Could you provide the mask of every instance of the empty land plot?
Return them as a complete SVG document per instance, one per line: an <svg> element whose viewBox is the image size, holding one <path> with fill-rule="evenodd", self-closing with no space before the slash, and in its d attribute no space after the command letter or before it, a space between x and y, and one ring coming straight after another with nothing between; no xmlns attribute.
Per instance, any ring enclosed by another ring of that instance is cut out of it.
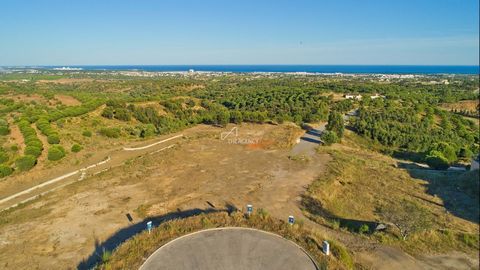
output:
<svg viewBox="0 0 480 270"><path fill-rule="evenodd" d="M71 96L67 95L62 95L58 94L60 95L55 95L55 99L59 100L61 103L67 106L74 106L81 105L81 102L75 98Z"/></svg>

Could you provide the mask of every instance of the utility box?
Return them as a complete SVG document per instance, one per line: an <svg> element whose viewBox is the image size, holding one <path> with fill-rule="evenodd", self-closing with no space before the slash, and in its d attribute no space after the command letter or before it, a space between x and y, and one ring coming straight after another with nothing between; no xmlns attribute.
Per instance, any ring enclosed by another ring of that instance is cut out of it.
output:
<svg viewBox="0 0 480 270"><path fill-rule="evenodd" d="M327 241L323 241L323 253L326 255L330 255L330 246L328 242Z"/></svg>
<svg viewBox="0 0 480 270"><path fill-rule="evenodd" d="M295 222L294 216L289 216L288 219L288 223L291 225L293 225Z"/></svg>
<svg viewBox="0 0 480 270"><path fill-rule="evenodd" d="M251 215L253 212L253 206L250 204L248 204L247 207L247 215Z"/></svg>
<svg viewBox="0 0 480 270"><path fill-rule="evenodd" d="M148 221L147 224L147 229L149 233L151 232L153 225L152 221Z"/></svg>

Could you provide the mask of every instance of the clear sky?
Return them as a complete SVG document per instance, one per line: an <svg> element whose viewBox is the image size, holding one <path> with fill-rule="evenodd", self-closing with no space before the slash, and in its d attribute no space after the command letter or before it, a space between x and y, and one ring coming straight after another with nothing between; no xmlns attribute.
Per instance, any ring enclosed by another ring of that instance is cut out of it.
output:
<svg viewBox="0 0 480 270"><path fill-rule="evenodd" d="M350 64L479 65L479 0L256 0L129 0L0 0L0 65L52 65L187 64Z"/></svg>

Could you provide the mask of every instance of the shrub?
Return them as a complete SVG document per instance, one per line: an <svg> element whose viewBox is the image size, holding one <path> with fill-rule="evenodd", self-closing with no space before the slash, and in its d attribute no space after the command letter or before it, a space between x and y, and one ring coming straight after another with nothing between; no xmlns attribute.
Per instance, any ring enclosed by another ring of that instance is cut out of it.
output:
<svg viewBox="0 0 480 270"><path fill-rule="evenodd" d="M48 143L51 144L59 144L60 142L60 140L58 134L52 134L48 136L47 139Z"/></svg>
<svg viewBox="0 0 480 270"><path fill-rule="evenodd" d="M152 124L147 124L141 131L140 133L140 137L144 138L149 137L154 135L156 131L155 126Z"/></svg>
<svg viewBox="0 0 480 270"><path fill-rule="evenodd" d="M41 154L42 153L42 149L37 147L38 146L31 145L27 145L24 151L24 154L27 155L31 155L35 157L39 157Z"/></svg>
<svg viewBox="0 0 480 270"><path fill-rule="evenodd" d="M361 234L368 233L369 231L369 226L367 224L363 224L359 229L359 233Z"/></svg>
<svg viewBox="0 0 480 270"><path fill-rule="evenodd" d="M106 118L109 119L113 119L114 117L114 110L110 107L106 107L103 111L101 115Z"/></svg>
<svg viewBox="0 0 480 270"><path fill-rule="evenodd" d="M54 145L50 147L48 151L48 159L52 161L56 161L62 159L65 155L65 151L63 147L59 145Z"/></svg>
<svg viewBox="0 0 480 270"><path fill-rule="evenodd" d="M83 149L82 146L81 146L78 144L74 144L73 146L72 144L71 151L76 153L82 150Z"/></svg>
<svg viewBox="0 0 480 270"><path fill-rule="evenodd" d="M119 108L115 110L115 118L122 121L129 121L131 118L131 113L127 109L121 108Z"/></svg>
<svg viewBox="0 0 480 270"><path fill-rule="evenodd" d="M325 146L326 144L327 146L332 144L338 142L338 138L337 134L333 131L330 131L326 130L322 133L321 138L321 139Z"/></svg>
<svg viewBox="0 0 480 270"><path fill-rule="evenodd" d="M458 156L462 158L471 158L473 156L473 152L468 148L464 147L462 147L459 152Z"/></svg>
<svg viewBox="0 0 480 270"><path fill-rule="evenodd" d="M82 132L82 135L86 137L91 137L92 136L92 132L88 130L86 130Z"/></svg>
<svg viewBox="0 0 480 270"><path fill-rule="evenodd" d="M352 258L346 248L336 242L332 240L328 242L330 242L330 248L333 255L347 267L347 269L353 269L354 264Z"/></svg>
<svg viewBox="0 0 480 270"><path fill-rule="evenodd" d="M111 127L109 128L101 128L99 131L100 134L107 137L112 138L116 138L120 137L120 129L118 128Z"/></svg>
<svg viewBox="0 0 480 270"><path fill-rule="evenodd" d="M15 163L16 163L17 168L21 171L27 171L34 167L36 164L37 160L35 156L29 155L25 155L25 156L18 158Z"/></svg>
<svg viewBox="0 0 480 270"><path fill-rule="evenodd" d="M435 145L433 150L435 150L441 153L444 158L450 163L455 162L457 159L455 148L449 144L445 142L440 142Z"/></svg>
<svg viewBox="0 0 480 270"><path fill-rule="evenodd" d="M13 169L11 167L4 165L0 165L0 178L6 177L7 176L13 173Z"/></svg>
<svg viewBox="0 0 480 270"><path fill-rule="evenodd" d="M8 154L2 151L0 151L0 164L5 162L8 161L9 157Z"/></svg>
<svg viewBox="0 0 480 270"><path fill-rule="evenodd" d="M449 162L447 158L445 158L441 152L433 150L427 156L425 160L426 164L432 168L439 170L443 170L448 169L449 165Z"/></svg>
<svg viewBox="0 0 480 270"><path fill-rule="evenodd" d="M60 139L58 133L51 127L49 119L45 116L42 116L37 120L36 125L37 127L47 138L48 143L52 144L56 144L60 143Z"/></svg>
<svg viewBox="0 0 480 270"><path fill-rule="evenodd" d="M14 152L18 151L18 149L19 149L17 144L13 144L12 146L11 144L10 150Z"/></svg>
<svg viewBox="0 0 480 270"><path fill-rule="evenodd" d="M8 135L10 132L10 128L9 130L8 126L0 126L0 135Z"/></svg>

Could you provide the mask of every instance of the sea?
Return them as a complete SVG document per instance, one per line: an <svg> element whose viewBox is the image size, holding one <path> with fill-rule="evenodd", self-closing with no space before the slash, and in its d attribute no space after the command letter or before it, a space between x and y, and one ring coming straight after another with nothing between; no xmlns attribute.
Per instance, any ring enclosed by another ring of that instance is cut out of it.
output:
<svg viewBox="0 0 480 270"><path fill-rule="evenodd" d="M79 66L43 66L40 68L53 69L67 69L117 71L133 71L178 72L185 72L190 70L208 72L227 72L240 73L263 72L278 72L291 73L295 72L318 73L336 73L359 74L476 74L480 74L480 70L479 66L453 65L81 65Z"/></svg>

